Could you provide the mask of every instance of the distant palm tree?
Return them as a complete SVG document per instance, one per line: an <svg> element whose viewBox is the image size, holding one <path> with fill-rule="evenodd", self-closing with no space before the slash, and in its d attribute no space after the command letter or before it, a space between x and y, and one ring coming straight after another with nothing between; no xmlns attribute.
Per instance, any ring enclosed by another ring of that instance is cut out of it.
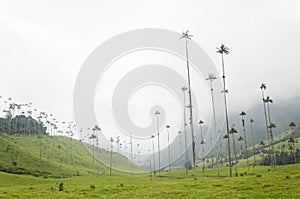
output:
<svg viewBox="0 0 300 199"><path fill-rule="evenodd" d="M276 168L276 156L274 148L273 139L273 128L277 127L276 126L273 122L272 124L270 109L270 103L273 103L273 101L268 95L264 101L267 105L268 115L269 127L268 125L270 140L270 144L272 148L271 161L273 166L273 170L277 169Z"/></svg>
<svg viewBox="0 0 300 199"><path fill-rule="evenodd" d="M182 167L183 170L183 166L182 155L182 144L181 133L183 132L179 131L178 131L180 142L180 156Z"/></svg>
<svg viewBox="0 0 300 199"><path fill-rule="evenodd" d="M250 123L251 127L250 125L251 128L252 142L253 149L254 153L253 152L254 156L254 162L253 166L257 165L256 164L256 150L254 141L253 126L254 120L252 119L250 119Z"/></svg>
<svg viewBox="0 0 300 199"><path fill-rule="evenodd" d="M184 131L184 135L185 141L184 145L185 155L185 165L187 165L189 157L188 158L189 153L187 145L187 131L186 126L187 128L186 119L186 93L188 88L185 86L184 85L181 89L183 93L183 115ZM185 167L186 171L186 177L188 177L188 169L189 168Z"/></svg>
<svg viewBox="0 0 300 199"><path fill-rule="evenodd" d="M154 140L155 136L153 135L151 136L152 140L152 146L153 160L153 168L154 176L156 174L155 165L155 157L154 144Z"/></svg>
<svg viewBox="0 0 300 199"><path fill-rule="evenodd" d="M215 104L214 99L213 86L212 82L218 78L214 75L216 74L210 73L209 75L208 73L208 78L205 79L210 81L211 98L212 102L213 114L214 130L216 136L218 136L217 129L216 121ZM218 176L220 176L219 161L219 150L220 150L218 146L217 148L217 154L216 163L218 170Z"/></svg>
<svg viewBox="0 0 300 199"><path fill-rule="evenodd" d="M198 179L197 178L196 173L196 160L195 147L195 143L194 138L195 140L194 133L193 116L192 107L193 107L192 103L191 86L190 72L188 50L188 42L192 36L193 35L189 35L189 31L188 30L185 32L183 32L181 37L180 38L180 39L184 38L185 40L186 59L188 78L188 88L189 100L189 104L188 106L190 110L190 120L192 143L192 150L193 162L194 176L194 180Z"/></svg>
<svg viewBox="0 0 300 199"><path fill-rule="evenodd" d="M296 164L297 163L295 149L295 145L296 141L295 138L291 138L293 137L289 138L288 142L289 146L289 149L293 155L294 159L294 163Z"/></svg>
<svg viewBox="0 0 300 199"><path fill-rule="evenodd" d="M247 114L243 111L241 111L240 115L242 119L243 132L244 134L244 139L243 139L245 143L245 150L244 157L246 156L247 162L248 172L249 170L249 166L248 155L248 151L247 140L245 128L245 119L244 119L246 115Z"/></svg>
<svg viewBox="0 0 300 199"><path fill-rule="evenodd" d="M159 120L160 112L158 111L156 111L155 114L157 117L157 128L158 142L158 166L159 176L160 174L160 168L161 170L160 165L160 138L159 134L160 136L159 127Z"/></svg>
<svg viewBox="0 0 300 199"><path fill-rule="evenodd" d="M269 146L270 144L270 139L268 125L269 127L268 123L267 114L265 102L265 94L266 86L263 82L260 87L260 88L262 92L262 98L264 111L265 121L267 136Z"/></svg>
<svg viewBox="0 0 300 199"><path fill-rule="evenodd" d="M168 135L168 152L169 166L169 173L171 170L170 156L170 145L169 134L169 130L170 126L168 124L166 127Z"/></svg>
<svg viewBox="0 0 300 199"><path fill-rule="evenodd" d="M219 49L218 47L216 52L221 54L222 60L222 66L223 76L222 74L223 82L223 88L222 92L224 95L225 113L226 123L226 127L228 139L227 145L228 147L228 157L229 163L230 177L232 177L232 163L231 159L230 144L229 136L230 132L229 125L229 121L227 103L226 94L228 93L228 89L226 89L225 73L224 60L224 54L229 54L229 50L231 50L223 44L222 44Z"/></svg>
<svg viewBox="0 0 300 199"><path fill-rule="evenodd" d="M271 154L273 166L273 170L276 170L276 155L274 147L273 139L273 135L272 130L273 128L277 128L276 127L275 123L273 123L271 122L269 126L270 132L270 137L272 150L272 154Z"/></svg>
<svg viewBox="0 0 300 199"><path fill-rule="evenodd" d="M289 125L289 127L291 128L292 132L296 126L297 125L293 122L292 121Z"/></svg>
<svg viewBox="0 0 300 199"><path fill-rule="evenodd" d="M95 140L96 138L96 151L97 149L96 154L99 159L99 137L98 132L101 131L101 128L97 125L96 124L92 130L94 131L95 138L96 136ZM99 166L98 161L96 161L97 172L97 176L98 176ZM71 139L72 137L72 131L71 133ZM71 154L72 154L72 150L70 150ZM72 157L72 155L70 156Z"/></svg>
<svg viewBox="0 0 300 199"><path fill-rule="evenodd" d="M131 151L131 161L132 165L131 163L132 171L132 177L133 175L133 164L134 166L133 161L134 161L133 158L133 143L132 138L132 134L130 131L130 137Z"/></svg>
<svg viewBox="0 0 300 199"><path fill-rule="evenodd" d="M113 144L114 140L111 136L110 140L111 144L110 157L110 177L112 174L112 158Z"/></svg>
<svg viewBox="0 0 300 199"><path fill-rule="evenodd" d="M203 177L205 175L204 172L204 165L205 161L204 152L204 146L205 142L203 137L202 124L204 124L204 121L200 120L199 123L200 129L200 133L201 141L200 141L202 153L201 152L202 164L202 173Z"/></svg>
<svg viewBox="0 0 300 199"><path fill-rule="evenodd" d="M262 141L260 141L259 145L264 146L265 146L265 143Z"/></svg>
<svg viewBox="0 0 300 199"><path fill-rule="evenodd" d="M243 147L242 143L244 140L244 139L241 135L238 139L238 140L240 143L241 156L243 160L244 158Z"/></svg>
<svg viewBox="0 0 300 199"><path fill-rule="evenodd" d="M231 126L230 132L229 132L232 136L233 147L235 159L235 172L237 177L238 173L237 168L237 163L238 163L236 151L235 138L234 134L237 134L238 133L236 129L234 128L234 124L232 128Z"/></svg>
<svg viewBox="0 0 300 199"><path fill-rule="evenodd" d="M89 138L91 141L92 139L92 144L93 158L93 167L94 169L95 156L94 149L95 151L95 147L94 140L98 137L93 133Z"/></svg>

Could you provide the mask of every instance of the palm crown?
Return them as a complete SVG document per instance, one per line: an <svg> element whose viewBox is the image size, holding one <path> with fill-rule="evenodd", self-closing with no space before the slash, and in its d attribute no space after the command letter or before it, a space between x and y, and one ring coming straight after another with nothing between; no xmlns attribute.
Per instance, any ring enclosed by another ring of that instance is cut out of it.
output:
<svg viewBox="0 0 300 199"><path fill-rule="evenodd" d="M229 54L229 50L230 50L228 47L223 44L222 44L219 49L218 47L216 52L221 54L225 53L223 54Z"/></svg>

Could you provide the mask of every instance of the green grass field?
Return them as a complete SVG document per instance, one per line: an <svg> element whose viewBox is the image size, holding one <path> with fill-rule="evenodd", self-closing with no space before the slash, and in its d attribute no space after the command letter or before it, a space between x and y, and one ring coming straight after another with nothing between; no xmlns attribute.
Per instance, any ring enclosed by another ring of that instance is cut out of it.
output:
<svg viewBox="0 0 300 199"><path fill-rule="evenodd" d="M95 159L93 160L92 146L71 138L62 136L43 136L42 143L42 155L40 160L39 151L40 144L38 138L33 135L29 136L20 134L9 135L5 133L0 133L0 171L4 170L11 173L17 173L39 175L51 177L67 176L80 174L81 175L109 175L109 169L108 167L110 159L110 152L103 149L98 149L94 148ZM131 170L131 161L117 153L113 153L112 163L113 169L114 167L113 174L119 174L123 170ZM136 172L144 172L145 170L135 165L134 170ZM101 161L96 160L98 155Z"/></svg>
<svg viewBox="0 0 300 199"><path fill-rule="evenodd" d="M174 171L170 173L163 172L160 176L153 177L152 182L149 175L142 175L132 176L128 175L112 176L77 176L69 178L56 179L12 174L0 173L0 198L296 198L300 198L300 165L297 164L279 167L275 171L268 171L269 167L263 166L252 168L248 171L246 167L239 168L239 172L243 176L228 178L228 168L221 168L221 177L217 177L217 169L205 169L205 177L202 177L202 173L198 169L198 180L193 180L192 176L192 171L189 171L190 177L185 179L185 171ZM63 183L63 190L59 191L59 183Z"/></svg>

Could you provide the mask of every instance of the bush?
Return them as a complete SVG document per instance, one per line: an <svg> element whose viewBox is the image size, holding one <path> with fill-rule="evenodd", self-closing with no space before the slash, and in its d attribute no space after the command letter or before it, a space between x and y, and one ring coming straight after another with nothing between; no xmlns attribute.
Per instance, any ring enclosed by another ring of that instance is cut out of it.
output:
<svg viewBox="0 0 300 199"><path fill-rule="evenodd" d="M90 185L91 190L92 189L95 189L97 187L94 185Z"/></svg>
<svg viewBox="0 0 300 199"><path fill-rule="evenodd" d="M64 188L63 183L60 183L59 186L59 191L63 191Z"/></svg>

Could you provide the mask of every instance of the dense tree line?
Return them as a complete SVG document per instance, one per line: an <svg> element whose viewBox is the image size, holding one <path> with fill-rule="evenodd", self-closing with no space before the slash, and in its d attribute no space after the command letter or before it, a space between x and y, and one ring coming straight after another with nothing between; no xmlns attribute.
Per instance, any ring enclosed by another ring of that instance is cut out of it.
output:
<svg viewBox="0 0 300 199"><path fill-rule="evenodd" d="M9 134L22 134L35 135L46 134L46 127L43 126L43 124L37 121L30 116L18 115L13 118L10 117L6 118L0 118L0 132L6 132Z"/></svg>

